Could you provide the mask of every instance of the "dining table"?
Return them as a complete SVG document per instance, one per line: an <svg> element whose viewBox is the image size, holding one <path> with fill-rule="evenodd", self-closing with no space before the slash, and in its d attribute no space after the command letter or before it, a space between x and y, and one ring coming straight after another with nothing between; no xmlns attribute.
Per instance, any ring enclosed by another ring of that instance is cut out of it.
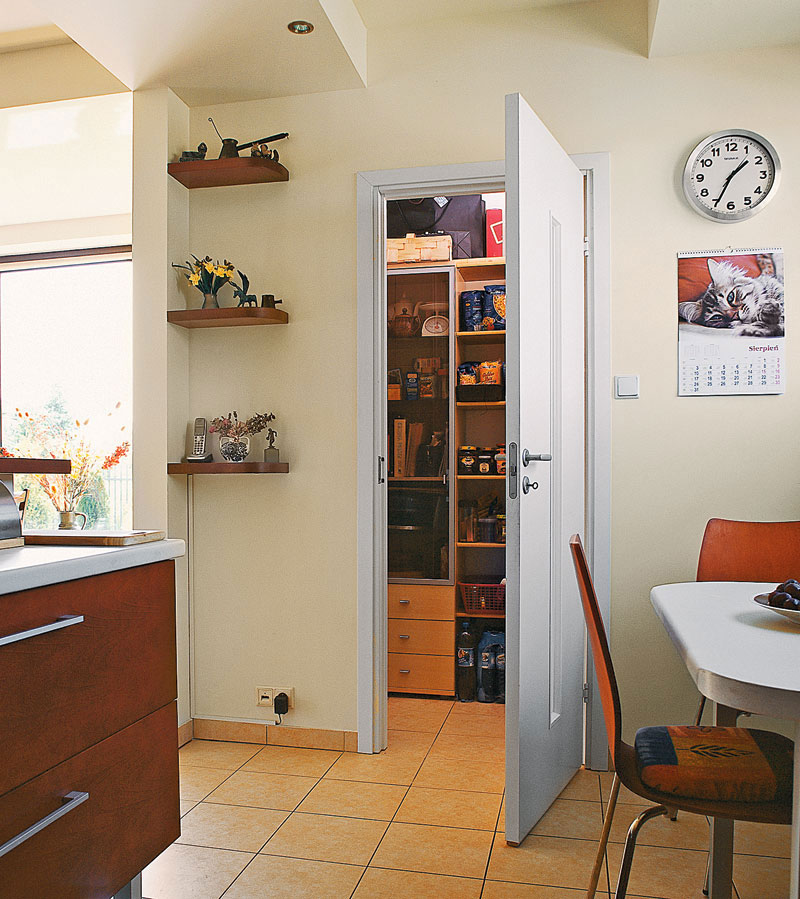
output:
<svg viewBox="0 0 800 899"><path fill-rule="evenodd" d="M796 613L797 623L756 602L755 597L775 589L775 583L739 582L689 582L656 586L651 591L651 603L700 692L714 703L714 723L720 726L736 726L739 711L790 721L794 740L794 766L789 899L800 899L800 612ZM710 899L731 899L732 887L734 822L727 819L711 819Z"/></svg>

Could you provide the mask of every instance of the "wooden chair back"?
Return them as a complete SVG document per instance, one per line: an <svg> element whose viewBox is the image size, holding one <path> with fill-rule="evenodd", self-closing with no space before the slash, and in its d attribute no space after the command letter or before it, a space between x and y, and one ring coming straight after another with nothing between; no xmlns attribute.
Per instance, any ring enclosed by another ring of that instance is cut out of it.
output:
<svg viewBox="0 0 800 899"><path fill-rule="evenodd" d="M701 547L697 572L697 581L754 581L779 583L791 578L800 578L800 521L759 522L712 519L707 522Z"/></svg>
<svg viewBox="0 0 800 899"><path fill-rule="evenodd" d="M583 546L578 534L571 537L569 542L574 564L598 682L612 762L615 770L617 766L618 751L621 741L621 709L618 688L605 629Z"/></svg>

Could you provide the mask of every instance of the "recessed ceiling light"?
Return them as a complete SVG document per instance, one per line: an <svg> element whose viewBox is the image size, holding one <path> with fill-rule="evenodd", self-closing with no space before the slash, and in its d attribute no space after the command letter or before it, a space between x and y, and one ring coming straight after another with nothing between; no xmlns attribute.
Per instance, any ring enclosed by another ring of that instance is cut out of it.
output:
<svg viewBox="0 0 800 899"><path fill-rule="evenodd" d="M314 30L314 26L310 22L299 20L289 23L287 27L289 31L295 34L302 35L309 34Z"/></svg>

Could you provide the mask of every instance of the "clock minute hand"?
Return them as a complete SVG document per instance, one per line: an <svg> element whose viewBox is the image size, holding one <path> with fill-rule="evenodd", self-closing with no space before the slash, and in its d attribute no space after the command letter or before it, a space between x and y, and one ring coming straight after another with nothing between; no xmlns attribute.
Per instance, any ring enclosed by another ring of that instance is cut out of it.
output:
<svg viewBox="0 0 800 899"><path fill-rule="evenodd" d="M715 208L721 200L730 182L733 178L744 166L748 164L749 159L746 159L738 165L727 177L722 187L720 194L713 202Z"/></svg>

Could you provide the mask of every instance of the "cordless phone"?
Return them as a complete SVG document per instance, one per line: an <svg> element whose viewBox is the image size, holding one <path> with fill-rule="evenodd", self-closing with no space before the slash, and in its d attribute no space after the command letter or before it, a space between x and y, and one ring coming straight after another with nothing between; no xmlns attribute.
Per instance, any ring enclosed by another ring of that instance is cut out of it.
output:
<svg viewBox="0 0 800 899"><path fill-rule="evenodd" d="M202 418L196 418L194 424L192 448L192 453L186 457L188 462L210 462L212 459L212 453L207 451L207 426L206 419Z"/></svg>

